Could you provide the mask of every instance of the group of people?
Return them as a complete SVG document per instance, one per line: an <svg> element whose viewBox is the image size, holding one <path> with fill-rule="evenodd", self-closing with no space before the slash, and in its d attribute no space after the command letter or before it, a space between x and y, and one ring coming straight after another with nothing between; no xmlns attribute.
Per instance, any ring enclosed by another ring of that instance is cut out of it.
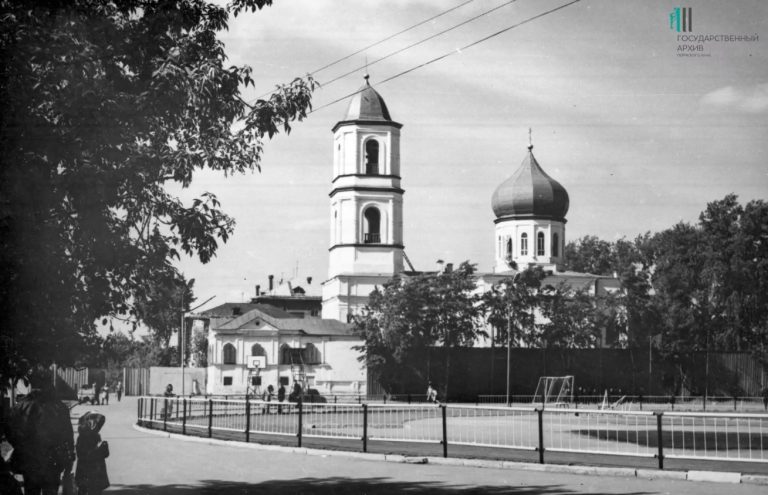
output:
<svg viewBox="0 0 768 495"><path fill-rule="evenodd" d="M32 384L32 391L11 409L4 434L13 449L8 462L4 459L0 479L0 492L14 495L23 493L15 480L14 473L23 476L24 495L57 495L60 485L64 485L65 493L72 493L76 490L79 495L98 495L109 486L105 460L109 455L108 443L101 439L100 432L106 420L104 415L88 411L78 419L78 435L75 443L69 408L55 397L54 389L49 380L44 379ZM76 471L72 472L76 460Z"/></svg>
<svg viewBox="0 0 768 495"><path fill-rule="evenodd" d="M97 404L105 405L109 404L110 395L113 389L117 397L118 402L120 402L122 397L123 389L122 381L118 381L112 385L96 385L95 388L94 398L92 404L99 405Z"/></svg>
<svg viewBox="0 0 768 495"><path fill-rule="evenodd" d="M275 399L275 391L274 386L270 384L267 388L265 392L261 395L261 399L267 403L262 409L262 414L270 414L270 407L269 403ZM286 392L285 385L281 384L280 385L277 391L276 398L278 402L277 409L278 414L282 414L282 407L281 403L285 402Z"/></svg>

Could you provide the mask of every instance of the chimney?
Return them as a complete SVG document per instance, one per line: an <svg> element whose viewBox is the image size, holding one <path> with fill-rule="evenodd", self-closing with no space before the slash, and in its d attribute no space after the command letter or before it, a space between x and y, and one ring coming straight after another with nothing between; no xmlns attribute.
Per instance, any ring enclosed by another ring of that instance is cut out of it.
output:
<svg viewBox="0 0 768 495"><path fill-rule="evenodd" d="M308 285L311 284L312 280L312 277L307 277L307 283Z"/></svg>
<svg viewBox="0 0 768 495"><path fill-rule="evenodd" d="M273 288L274 275L270 275L268 276L269 282L269 290L270 292L274 289Z"/></svg>
<svg viewBox="0 0 768 495"><path fill-rule="evenodd" d="M260 296L260 285L257 284L255 287L256 298Z"/></svg>

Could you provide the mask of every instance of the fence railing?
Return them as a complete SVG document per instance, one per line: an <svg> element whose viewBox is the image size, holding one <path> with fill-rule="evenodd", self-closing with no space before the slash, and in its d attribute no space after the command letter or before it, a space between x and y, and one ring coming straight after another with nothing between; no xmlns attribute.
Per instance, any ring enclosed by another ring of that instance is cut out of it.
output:
<svg viewBox="0 0 768 495"><path fill-rule="evenodd" d="M145 427L186 434L250 441L253 434L295 436L300 447L303 438L322 438L360 441L365 453L370 440L396 442L441 444L444 457L448 456L449 444L537 451L541 463L545 462L545 451L656 458L659 468L663 469L665 457L727 461L768 462L768 414L662 411L632 411L561 407L507 406L386 403L302 403L172 397L140 397L138 404L138 423Z"/></svg>
<svg viewBox="0 0 768 495"><path fill-rule="evenodd" d="M616 394L610 395L582 395L574 396L569 404L573 407L584 407L588 408L630 410L666 410L701 411L768 412L768 406L763 397L739 396L732 397L722 396L685 396L657 395L653 396ZM508 396L502 395L478 395L476 404L505 404ZM509 395L509 402L514 405L534 404L534 395Z"/></svg>

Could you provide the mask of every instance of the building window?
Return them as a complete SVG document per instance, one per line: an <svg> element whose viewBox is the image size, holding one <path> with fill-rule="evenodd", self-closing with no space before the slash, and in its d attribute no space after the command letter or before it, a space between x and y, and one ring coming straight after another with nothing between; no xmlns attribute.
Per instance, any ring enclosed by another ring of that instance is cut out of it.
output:
<svg viewBox="0 0 768 495"><path fill-rule="evenodd" d="M291 349L287 344L281 344L279 351L279 364L291 364L291 357L290 353Z"/></svg>
<svg viewBox="0 0 768 495"><path fill-rule="evenodd" d="M521 234L520 245L520 252L521 256L527 256L528 252L528 238L527 233L523 233Z"/></svg>
<svg viewBox="0 0 768 495"><path fill-rule="evenodd" d="M368 207L364 213L364 244L377 244L381 242L380 231L380 213L378 209L374 207Z"/></svg>
<svg viewBox="0 0 768 495"><path fill-rule="evenodd" d="M321 364L322 362L320 352L314 344L308 343L303 351L303 359L305 364Z"/></svg>
<svg viewBox="0 0 768 495"><path fill-rule="evenodd" d="M539 232L537 235L537 256L544 256L545 254L545 236L543 232Z"/></svg>
<svg viewBox="0 0 768 495"><path fill-rule="evenodd" d="M555 257L559 256L559 238L558 233L553 233L552 238L552 256Z"/></svg>
<svg viewBox="0 0 768 495"><path fill-rule="evenodd" d="M233 382L233 378L230 376L224 376L223 379L223 385L226 386L231 386Z"/></svg>
<svg viewBox="0 0 768 495"><path fill-rule="evenodd" d="M266 352L264 348L259 344L254 344L251 348L251 356L266 356Z"/></svg>
<svg viewBox="0 0 768 495"><path fill-rule="evenodd" d="M230 343L224 344L223 353L223 364L236 364L236 351L235 346Z"/></svg>
<svg viewBox="0 0 768 495"><path fill-rule="evenodd" d="M512 241L511 237L507 239L506 248L506 259L510 261L513 257L513 250L512 252L513 246Z"/></svg>
<svg viewBox="0 0 768 495"><path fill-rule="evenodd" d="M366 142L365 147L366 162L365 165L365 173L368 175L379 175L379 144L377 140L371 139Z"/></svg>

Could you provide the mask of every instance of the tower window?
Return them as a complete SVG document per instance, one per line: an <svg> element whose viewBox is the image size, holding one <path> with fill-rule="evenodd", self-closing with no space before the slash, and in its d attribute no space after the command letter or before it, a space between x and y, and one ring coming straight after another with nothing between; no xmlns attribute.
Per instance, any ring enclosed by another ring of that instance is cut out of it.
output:
<svg viewBox="0 0 768 495"><path fill-rule="evenodd" d="M223 348L223 364L236 364L236 351L235 346L230 343L226 343Z"/></svg>
<svg viewBox="0 0 768 495"><path fill-rule="evenodd" d="M512 243L512 239L511 237L507 239L506 246L506 258L508 259L512 259L513 257L513 253L512 249L513 247Z"/></svg>
<svg viewBox="0 0 768 495"><path fill-rule="evenodd" d="M552 238L552 256L555 257L559 256L558 251L559 253L559 238L558 233L553 233Z"/></svg>
<svg viewBox="0 0 768 495"><path fill-rule="evenodd" d="M523 233L521 234L520 245L520 252L521 256L527 256L528 252L528 238L527 233Z"/></svg>
<svg viewBox="0 0 768 495"><path fill-rule="evenodd" d="M544 256L545 254L545 236L543 232L539 232L537 235L537 256Z"/></svg>
<svg viewBox="0 0 768 495"><path fill-rule="evenodd" d="M365 145L366 161L365 173L368 175L379 175L379 143L374 139L372 139L367 141Z"/></svg>
<svg viewBox="0 0 768 495"><path fill-rule="evenodd" d="M373 243L381 243L380 230L380 213L378 209L374 207L370 207L365 210L364 215L364 243L368 244Z"/></svg>

